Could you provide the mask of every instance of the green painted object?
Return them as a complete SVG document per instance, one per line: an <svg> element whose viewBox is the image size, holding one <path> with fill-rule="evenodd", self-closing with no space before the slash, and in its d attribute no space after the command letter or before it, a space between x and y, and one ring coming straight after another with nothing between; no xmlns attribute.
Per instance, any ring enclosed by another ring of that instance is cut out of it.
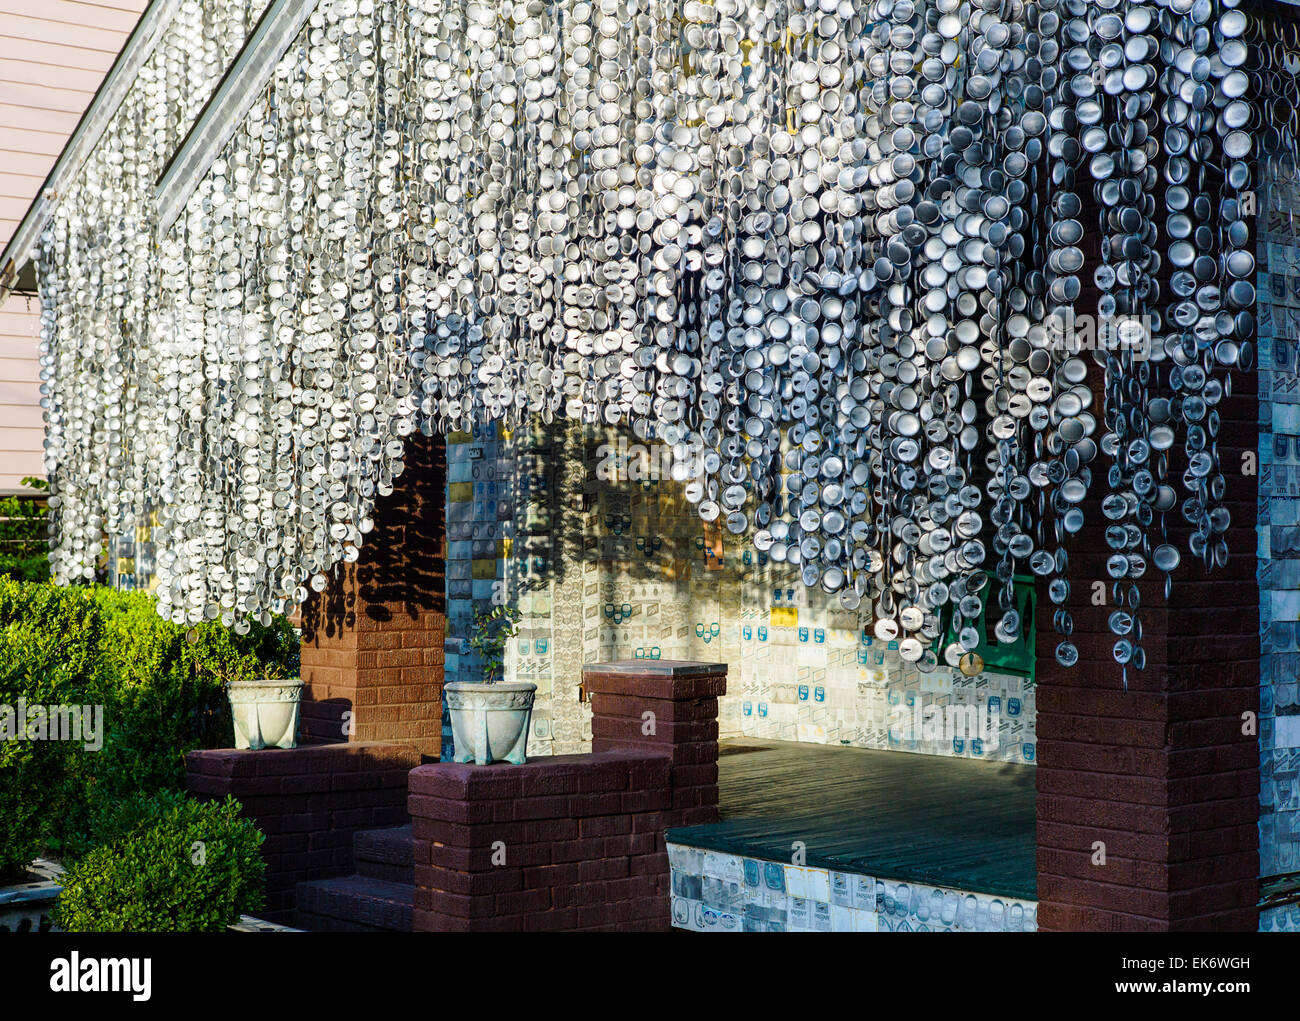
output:
<svg viewBox="0 0 1300 1021"><path fill-rule="evenodd" d="M973 651L985 662L985 669L1026 678L1032 683L1035 678L1036 648L1035 614L1036 606L1036 590L1034 577L1025 575L1014 575L1014 599L1022 621L1021 636L1015 643L1001 644L994 635L995 619L989 620L990 607L996 603L994 598L985 599L982 614L975 624L981 639L980 643ZM950 605L946 612L946 624L943 642L939 651L957 641L957 630L954 623L952 610ZM1000 585L992 572L985 572L990 578L985 591L991 593Z"/></svg>

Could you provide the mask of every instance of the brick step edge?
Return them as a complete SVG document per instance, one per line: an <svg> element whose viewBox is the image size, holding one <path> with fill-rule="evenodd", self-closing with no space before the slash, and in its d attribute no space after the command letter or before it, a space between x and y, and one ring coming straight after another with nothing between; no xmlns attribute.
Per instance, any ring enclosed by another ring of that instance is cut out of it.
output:
<svg viewBox="0 0 1300 1021"><path fill-rule="evenodd" d="M347 877L300 882L296 890L296 907L300 917L315 916L386 931L410 931L414 890L410 885L357 875Z"/></svg>
<svg viewBox="0 0 1300 1021"><path fill-rule="evenodd" d="M387 865L408 866L412 865L412 827L409 823L405 825L373 829L357 830L353 835L353 852L354 860Z"/></svg>
<svg viewBox="0 0 1300 1021"><path fill-rule="evenodd" d="M353 836L353 857L355 870L358 875L383 881L413 885L412 826L408 825L356 831Z"/></svg>
<svg viewBox="0 0 1300 1021"><path fill-rule="evenodd" d="M295 912L295 921L298 928L290 931L319 932L381 932L390 931L373 926L364 925L330 917L301 912Z"/></svg>
<svg viewBox="0 0 1300 1021"><path fill-rule="evenodd" d="M377 880L405 886L413 886L414 880L414 870L412 865L393 865L368 861L356 861L356 874L364 878Z"/></svg>

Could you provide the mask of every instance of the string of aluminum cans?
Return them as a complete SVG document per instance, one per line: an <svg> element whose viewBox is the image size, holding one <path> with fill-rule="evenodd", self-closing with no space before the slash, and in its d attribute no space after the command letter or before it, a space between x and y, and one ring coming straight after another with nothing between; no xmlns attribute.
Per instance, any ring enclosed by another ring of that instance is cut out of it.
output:
<svg viewBox="0 0 1300 1021"><path fill-rule="evenodd" d="M159 470L173 424L165 420L168 390L176 385L175 371L157 357L164 344L157 335L158 259L153 234L154 183L269 0L183 0L77 177L62 195L37 251L42 317L40 355L51 529L50 562L53 578L66 583L93 580L106 536L134 536L158 507L191 498L175 477Z"/></svg>
<svg viewBox="0 0 1300 1021"><path fill-rule="evenodd" d="M851 608L871 606L875 633L925 669L969 661L988 599L1000 641L1016 641L1024 627L1012 580L1025 571L1047 578L1062 664L1073 664L1066 544L1090 487L1104 483L1118 662L1143 667L1137 579L1178 565L1165 517L1177 509L1193 528L1189 552L1212 564L1226 559L1216 411L1232 368L1251 367L1252 269L1236 198L1250 183L1245 18L1233 0L719 0L323 1L158 250L159 300L132 349L155 450L127 489L160 495L159 606L177 619L235 618L302 601L336 563L352 559L401 469L404 436L495 419L515 428L535 416L602 421L673 448L673 472L702 517L742 536ZM57 226L43 269L56 293L49 329L63 337L68 314L96 321L103 284L66 253L97 247L100 236L72 224ZM1073 317L1085 285L1100 294L1100 319L1121 322L1119 342L1080 352ZM68 386L55 374L62 400L86 409L108 398ZM1096 408L1087 380L1090 354L1103 365L1105 405ZM63 523L93 533L106 522L64 514ZM1181 442L1188 466L1171 480L1170 451ZM955 640L931 650L949 618Z"/></svg>

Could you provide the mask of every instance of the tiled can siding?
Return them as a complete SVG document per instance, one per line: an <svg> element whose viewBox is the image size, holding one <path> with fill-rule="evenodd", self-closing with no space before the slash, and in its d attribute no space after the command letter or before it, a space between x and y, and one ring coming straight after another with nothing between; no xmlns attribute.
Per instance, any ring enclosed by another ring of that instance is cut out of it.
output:
<svg viewBox="0 0 1300 1021"><path fill-rule="evenodd" d="M453 532L453 560L449 566L452 644L459 641L458 621L469 621L470 599L483 604L490 595L489 573L505 582L506 598L522 612L519 635L507 653L507 675L539 685L529 754L581 752L590 746L590 713L579 697L582 663L623 659L722 661L730 666L729 690L720 705L720 735L818 743L1023 763L1035 762L1035 694L1032 682L988 671L970 678L944 666L926 674L899 659L895 643L878 643L869 634L870 609L844 610L835 598L801 585L796 569L754 549L748 538L702 522L684 494L684 484L668 477L663 447L608 428L541 424L506 439L473 436L481 476L494 464L497 480L495 517L488 480L475 477L472 508L468 490L449 483L449 530L468 520L486 556L494 520L503 562L495 572L470 557ZM452 477L468 486L470 463L449 444ZM448 676L455 655L472 680L476 666L448 645Z"/></svg>
<svg viewBox="0 0 1300 1021"><path fill-rule="evenodd" d="M1300 901L1274 908L1262 910L1260 914L1260 932L1300 932Z"/></svg>
<svg viewBox="0 0 1300 1021"><path fill-rule="evenodd" d="M1258 575L1260 594L1261 672L1259 735L1260 747L1260 873L1266 892L1284 876L1300 872L1300 354L1300 214L1300 182L1287 173L1263 181L1257 218L1258 264L1259 420ZM1300 903L1262 910L1259 927L1265 931L1300 931Z"/></svg>
<svg viewBox="0 0 1300 1021"><path fill-rule="evenodd" d="M671 878L673 926L690 931L961 932L1031 932L1037 929L1037 902L758 859L670 843L668 847Z"/></svg>
<svg viewBox="0 0 1300 1021"><path fill-rule="evenodd" d="M475 611L485 612L502 599L505 562L508 555L512 508L511 495L514 473L507 442L495 423L475 428L472 433L452 432L447 437L446 536L447 635L445 641L444 683L482 681L482 662L468 645ZM443 760L452 758L451 723L445 705L443 709ZM542 748L529 747L532 754L543 754Z"/></svg>

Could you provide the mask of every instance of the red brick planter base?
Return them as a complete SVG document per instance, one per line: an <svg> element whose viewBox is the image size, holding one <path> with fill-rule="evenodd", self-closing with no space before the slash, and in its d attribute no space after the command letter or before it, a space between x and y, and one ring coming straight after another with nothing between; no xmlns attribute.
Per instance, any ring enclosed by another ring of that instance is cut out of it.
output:
<svg viewBox="0 0 1300 1021"><path fill-rule="evenodd" d="M267 864L267 913L283 912L294 907L294 887L300 881L350 874L354 832L406 822L407 776L422 759L417 749L407 745L376 742L327 745L253 751L227 749L195 751L186 756L187 790L195 796L221 798L231 794L243 804L243 812L267 835L262 851Z"/></svg>
<svg viewBox="0 0 1300 1021"><path fill-rule="evenodd" d="M594 754L536 759L520 766L436 764L419 767L411 773L409 808L412 819L415 890L412 928L417 931L667 930L669 926L669 869L664 837L666 828L717 821L717 697L725 691L725 665L636 661L587 667L583 682L593 701Z"/></svg>

